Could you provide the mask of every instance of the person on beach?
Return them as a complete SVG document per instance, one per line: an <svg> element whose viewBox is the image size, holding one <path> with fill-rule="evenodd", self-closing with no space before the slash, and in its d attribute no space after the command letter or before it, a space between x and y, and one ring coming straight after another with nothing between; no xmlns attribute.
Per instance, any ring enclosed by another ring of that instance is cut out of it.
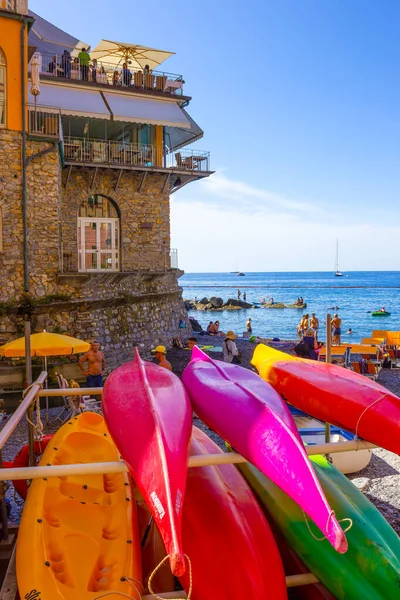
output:
<svg viewBox="0 0 400 600"><path fill-rule="evenodd" d="M172 366L171 364L166 358L167 351L165 346L160 345L150 351L155 355L155 357L158 362L158 366L165 368L171 371L172 371Z"/></svg>
<svg viewBox="0 0 400 600"><path fill-rule="evenodd" d="M90 350L80 358L78 364L82 372L87 377L86 386L89 387L102 387L102 377L104 374L106 364L104 355L100 350L100 344L98 340L93 340ZM86 361L88 365L86 370L83 365Z"/></svg>
<svg viewBox="0 0 400 600"><path fill-rule="evenodd" d="M214 325L213 323L213 328L211 332L212 334L217 335L224 335L223 333L219 331L219 327L220 325L219 321L215 321Z"/></svg>
<svg viewBox="0 0 400 600"><path fill-rule="evenodd" d="M252 333L252 329L251 318L249 318L246 323L247 332L251 334Z"/></svg>
<svg viewBox="0 0 400 600"><path fill-rule="evenodd" d="M238 337L233 331L228 331L222 345L223 351L223 358L224 362L232 363L235 364L239 364L239 351L235 342Z"/></svg>
<svg viewBox="0 0 400 600"><path fill-rule="evenodd" d="M304 351L302 355L303 358L307 358L311 360L317 360L318 356L317 357L317 352L319 348L317 341L315 337L315 332L313 328L309 327L303 336L301 341L298 346L302 345L304 347Z"/></svg>
<svg viewBox="0 0 400 600"><path fill-rule="evenodd" d="M246 302L247 298L246 293L245 291L243 294L243 301Z"/></svg>
<svg viewBox="0 0 400 600"><path fill-rule="evenodd" d="M210 321L207 327L207 333L212 334L213 332L214 325L212 321Z"/></svg>
<svg viewBox="0 0 400 600"><path fill-rule="evenodd" d="M340 345L341 329L341 319L339 318L337 313L335 313L331 323L333 337L332 342L333 345Z"/></svg>
<svg viewBox="0 0 400 600"><path fill-rule="evenodd" d="M190 337L189 339L188 337L187 345L189 350L193 350L193 347L198 344L198 341L196 337Z"/></svg>
<svg viewBox="0 0 400 600"><path fill-rule="evenodd" d="M237 295L239 302L241 297L241 293L240 289L238 289L237 294Z"/></svg>
<svg viewBox="0 0 400 600"><path fill-rule="evenodd" d="M307 330L309 327L309 315L307 314L302 316L299 324L297 328L297 331L298 335L303 335Z"/></svg>
<svg viewBox="0 0 400 600"><path fill-rule="evenodd" d="M314 329L315 330L315 334L316 340L318 336L319 322L318 318L315 315L315 313L312 313L310 320L310 327Z"/></svg>

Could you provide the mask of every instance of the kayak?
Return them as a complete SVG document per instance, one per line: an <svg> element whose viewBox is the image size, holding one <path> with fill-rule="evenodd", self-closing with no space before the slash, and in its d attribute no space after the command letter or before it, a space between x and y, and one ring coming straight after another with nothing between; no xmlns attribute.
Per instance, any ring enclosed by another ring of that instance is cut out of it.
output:
<svg viewBox="0 0 400 600"><path fill-rule="evenodd" d="M334 552L331 546L317 539L319 533L311 523L307 524L300 508L283 492L253 466L247 463L238 465L239 469L251 486L268 518L279 528L285 538L308 568L338 600L385 600L398 598L400 582L400 541L397 535L380 513L354 485L322 456L312 457L316 472L326 496L339 519L351 518L352 526L347 534L349 546L347 553L343 555Z"/></svg>
<svg viewBox="0 0 400 600"><path fill-rule="evenodd" d="M290 407L290 411L301 436L303 443L309 445L322 444L326 442L325 423L316 419L297 409ZM370 462L372 455L371 449L363 449L330 454L332 464L340 471L345 474L355 473L365 468ZM330 442L337 442L354 441L355 435L341 428L330 426Z"/></svg>
<svg viewBox="0 0 400 600"><path fill-rule="evenodd" d="M260 376L271 384L290 404L320 420L336 425L390 451L400 454L400 399L394 394L374 381L343 367L294 357L261 344L255 349L251 363L258 369Z"/></svg>
<svg viewBox="0 0 400 600"><path fill-rule="evenodd" d="M33 480L25 503L18 535L16 565L19 594L21 598L64 600L93 600L106 595L112 600L117 600L122 596L140 598L141 588L141 560L136 508L127 473L55 477ZM39 465L72 464L94 462L117 461L120 456L108 433L102 415L85 411L68 422L58 430L42 455ZM137 588L137 595L133 595L134 589L131 584Z"/></svg>
<svg viewBox="0 0 400 600"><path fill-rule="evenodd" d="M370 314L374 317L383 316L390 316L391 314L390 312L386 311L374 311Z"/></svg>
<svg viewBox="0 0 400 600"><path fill-rule="evenodd" d="M141 360L138 350L135 347L135 359L115 369L107 379L103 392L103 410L107 426L121 456L126 463L144 499L151 509L170 558L170 564L173 574L177 576L182 575L185 569L185 561L182 549L181 534L182 509L187 475L189 445L192 423L192 410L188 396L180 379L169 370Z"/></svg>
<svg viewBox="0 0 400 600"><path fill-rule="evenodd" d="M345 552L347 548L346 538L341 528L331 511L305 451L300 436L287 407L275 390L254 373L237 365L213 360L199 349L194 347L191 361L183 372L182 378L190 397L196 414L212 429L231 444L235 449L270 478L295 500L318 526L338 552Z"/></svg>

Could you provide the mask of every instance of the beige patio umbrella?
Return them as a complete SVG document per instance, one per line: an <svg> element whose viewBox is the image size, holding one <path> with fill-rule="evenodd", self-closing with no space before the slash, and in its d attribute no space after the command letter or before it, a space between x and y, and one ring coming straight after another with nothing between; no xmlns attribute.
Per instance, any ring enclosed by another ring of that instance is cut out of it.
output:
<svg viewBox="0 0 400 600"><path fill-rule="evenodd" d="M117 67L121 66L125 62L129 63L129 67L137 70L142 69L148 64L150 70L157 69L164 61L175 53L156 49L138 45L107 40L102 40L91 52L91 58L104 61L104 62Z"/></svg>

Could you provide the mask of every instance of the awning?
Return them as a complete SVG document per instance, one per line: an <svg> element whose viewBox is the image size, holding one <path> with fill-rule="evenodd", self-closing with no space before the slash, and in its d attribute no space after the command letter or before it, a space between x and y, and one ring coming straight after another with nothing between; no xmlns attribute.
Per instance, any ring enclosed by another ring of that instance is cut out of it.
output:
<svg viewBox="0 0 400 600"><path fill-rule="evenodd" d="M142 98L126 94L122 95L108 92L103 93L112 112L114 120L119 121L150 124L177 127L190 128L190 123L185 114L176 102L168 100L162 100Z"/></svg>
<svg viewBox="0 0 400 600"><path fill-rule="evenodd" d="M89 45L70 35L30 10L29 9L28 14L35 19L33 26L29 34L29 44L36 47L36 50L45 53L58 55L62 55L64 49L68 49L73 56L77 56L82 47L90 48Z"/></svg>
<svg viewBox="0 0 400 600"><path fill-rule="evenodd" d="M180 127L165 127L165 140L170 152L186 146L202 138L204 134L203 130L199 126L187 112L182 108L181 109L191 125L189 129Z"/></svg>
<svg viewBox="0 0 400 600"><path fill-rule="evenodd" d="M38 107L55 108L59 108L62 114L67 115L106 119L110 119L110 113L99 91L87 89L64 86L58 83L54 85L41 82L40 95L37 100ZM34 103L34 97L29 93L29 104Z"/></svg>

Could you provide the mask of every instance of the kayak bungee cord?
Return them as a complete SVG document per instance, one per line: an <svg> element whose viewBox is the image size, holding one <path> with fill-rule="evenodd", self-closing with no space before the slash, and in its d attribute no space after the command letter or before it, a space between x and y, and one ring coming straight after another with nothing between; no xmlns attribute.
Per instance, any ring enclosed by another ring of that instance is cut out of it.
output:
<svg viewBox="0 0 400 600"><path fill-rule="evenodd" d="M153 578L156 573L161 567L169 558L169 554L163 558L161 562L157 565L151 574L148 581L148 588L151 595L158 600L164 600L159 596L153 591L151 584ZM192 592L192 569L191 562L187 554L184 554L189 566L189 589L187 595L187 600L190 600ZM173 599L170 600L181 600L177 598Z"/></svg>
<svg viewBox="0 0 400 600"><path fill-rule="evenodd" d="M132 581L134 581L140 585L143 591L143 586L141 582L134 578L126 576L121 577L121 581L125 581L134 588L135 591L138 595L138 600L140 600L142 596L139 590L136 586ZM99 600L107 596L114 595L119 595L123 597L128 598L131 600L136 600L132 596L120 591L108 591L96 597L92 600Z"/></svg>
<svg viewBox="0 0 400 600"><path fill-rule="evenodd" d="M379 398L375 400L369 405L365 408L358 419L355 430L355 434L358 438L358 430L361 419L368 410L373 406L382 400L386 398L386 394L382 394Z"/></svg>
<svg viewBox="0 0 400 600"><path fill-rule="evenodd" d="M308 521L307 516L303 509L301 509L303 514L304 519L307 526L307 528L312 537L317 541L323 541L328 538L324 535L319 538L313 533L311 529ZM341 519L337 519L338 523L344 522L347 521L349 522L349 526L345 529L344 528L343 533L346 534L353 526L353 520L350 518L345 518ZM326 531L328 531L329 523L330 519L335 516L335 511L331 510L330 514L329 514L326 526Z"/></svg>

